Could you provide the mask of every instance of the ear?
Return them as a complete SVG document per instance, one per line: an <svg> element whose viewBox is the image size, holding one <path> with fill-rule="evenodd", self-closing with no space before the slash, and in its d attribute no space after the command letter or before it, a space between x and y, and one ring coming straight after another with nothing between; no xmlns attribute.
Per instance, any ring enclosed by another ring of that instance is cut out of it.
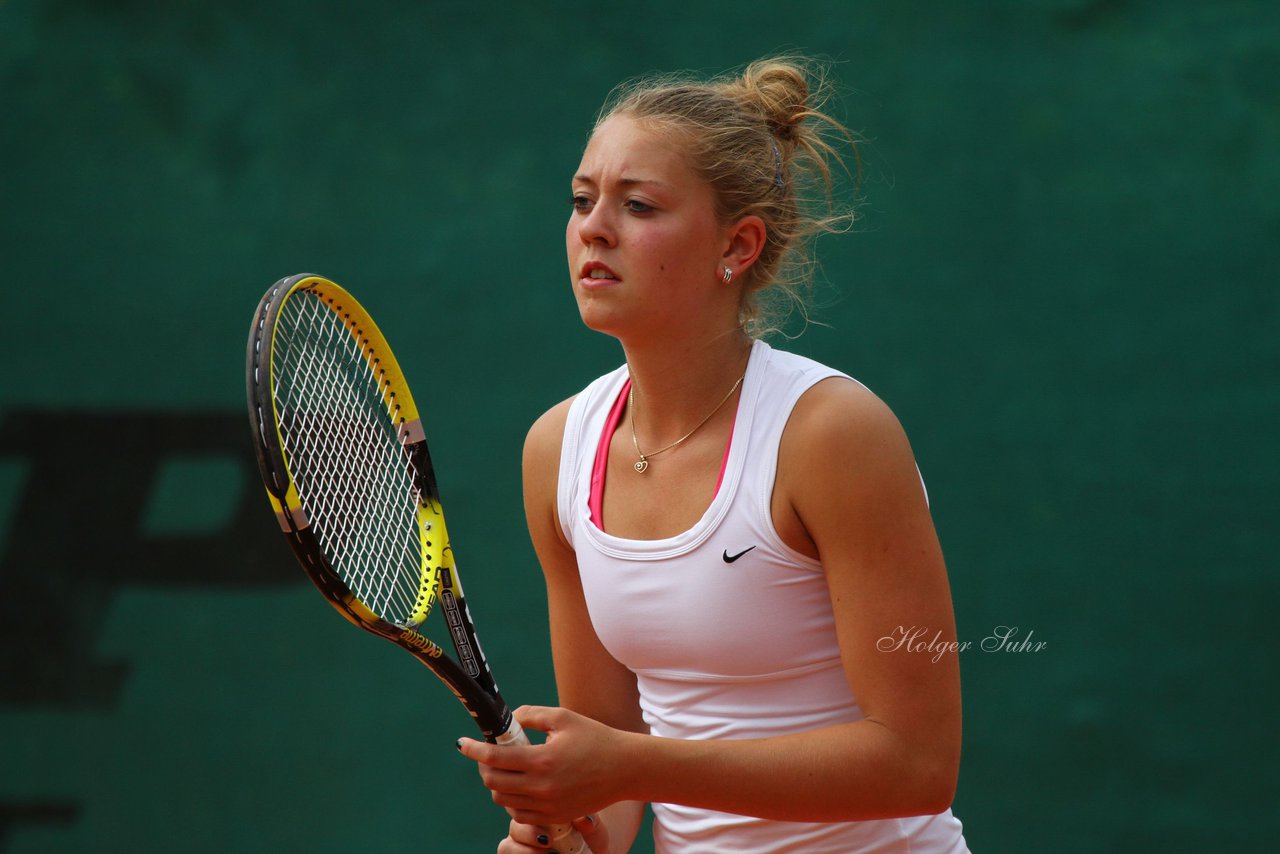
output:
<svg viewBox="0 0 1280 854"><path fill-rule="evenodd" d="M740 279L743 275L755 262L764 248L767 237L767 229L762 219L755 215L749 215L738 221L728 228L726 235L726 248L721 260L723 264L729 266L734 272L735 277Z"/></svg>

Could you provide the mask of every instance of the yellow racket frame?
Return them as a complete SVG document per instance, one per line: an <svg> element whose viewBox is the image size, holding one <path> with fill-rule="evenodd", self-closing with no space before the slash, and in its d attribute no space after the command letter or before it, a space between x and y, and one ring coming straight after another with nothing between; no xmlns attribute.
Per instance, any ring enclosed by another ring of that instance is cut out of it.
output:
<svg viewBox="0 0 1280 854"><path fill-rule="evenodd" d="M282 305L296 298L319 298L341 319L378 384L383 403L405 447L426 440L417 408L394 353L376 324L355 298L340 286L322 276L308 276L295 282L281 300ZM420 550L419 585L414 606L403 627L411 629L427 619L439 596L442 572L451 556L448 533L438 496L420 496L416 516ZM292 476L282 500L267 489L267 496L283 529L302 528L308 524ZM288 469L292 470L277 418L273 416L277 440ZM376 618L364 604L354 599L348 604L369 617ZM269 366L271 388L276 388L273 362ZM276 326L272 331L272 352L275 342ZM440 655L439 647L423 638Z"/></svg>

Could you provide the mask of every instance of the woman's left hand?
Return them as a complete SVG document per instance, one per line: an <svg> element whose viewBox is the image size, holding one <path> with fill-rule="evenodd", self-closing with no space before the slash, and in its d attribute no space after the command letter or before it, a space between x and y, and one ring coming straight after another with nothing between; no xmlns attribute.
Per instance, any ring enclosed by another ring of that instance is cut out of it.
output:
<svg viewBox="0 0 1280 854"><path fill-rule="evenodd" d="M627 763L620 758L623 739L638 737L632 733L625 733L563 708L524 706L513 713L521 727L546 733L545 744L500 746L467 738L460 739L457 746L463 755L477 762L480 775L496 803L504 807L517 822L535 825L563 824L598 811L626 796L622 792Z"/></svg>

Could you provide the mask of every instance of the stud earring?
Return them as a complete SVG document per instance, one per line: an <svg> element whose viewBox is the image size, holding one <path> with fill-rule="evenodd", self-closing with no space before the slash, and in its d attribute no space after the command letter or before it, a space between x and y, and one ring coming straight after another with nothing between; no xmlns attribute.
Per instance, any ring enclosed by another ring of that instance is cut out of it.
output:
<svg viewBox="0 0 1280 854"><path fill-rule="evenodd" d="M734 275L733 271L730 267L726 266L723 269L723 281L726 285L730 283Z"/></svg>

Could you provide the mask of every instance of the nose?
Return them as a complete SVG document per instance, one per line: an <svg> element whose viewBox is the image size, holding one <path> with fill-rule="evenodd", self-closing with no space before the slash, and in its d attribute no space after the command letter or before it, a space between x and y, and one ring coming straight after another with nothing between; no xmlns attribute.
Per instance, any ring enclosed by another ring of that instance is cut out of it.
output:
<svg viewBox="0 0 1280 854"><path fill-rule="evenodd" d="M596 202L587 212L575 212L572 217L571 226L575 226L580 240L587 245L597 244L610 247L616 244L616 234L613 221L608 212L606 206Z"/></svg>

